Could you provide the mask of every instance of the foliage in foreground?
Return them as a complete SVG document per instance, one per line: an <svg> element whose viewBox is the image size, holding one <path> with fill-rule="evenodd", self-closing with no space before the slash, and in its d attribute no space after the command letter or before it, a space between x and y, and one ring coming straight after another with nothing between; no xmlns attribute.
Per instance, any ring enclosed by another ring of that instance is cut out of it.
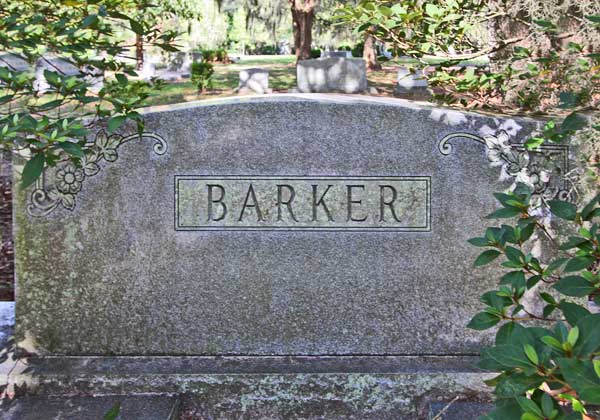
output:
<svg viewBox="0 0 600 420"><path fill-rule="evenodd" d="M110 132L115 131L128 120L136 122L140 132L143 127L142 117L136 110L150 94L150 86L147 82L130 80L130 76L135 76L132 65L123 60L135 43L121 42L117 35L126 30L132 39L142 38L144 42L171 51L175 33L163 33L156 27L128 16L150 7L145 1L121 0L25 0L2 2L0 6L0 49L29 62L30 69L22 71L0 66L0 152L5 151L28 158L22 174L22 187L30 185L40 176L46 166L54 166L59 160L70 159L77 166L86 165L87 136L98 124L106 123ZM46 83L37 83L33 69L36 63L44 65L43 75ZM94 83L104 79L102 89L94 89ZM60 69L61 64L77 70L69 72Z"/></svg>
<svg viewBox="0 0 600 420"><path fill-rule="evenodd" d="M484 349L481 354L480 368L501 374L487 383L495 388L497 410L483 418L491 420L540 420L581 419L586 412L585 404L600 404L600 313L592 314L583 304L588 299L600 305L600 194L579 209L569 202L554 200L548 202L551 214L567 224L559 228L574 230L567 240L560 241L539 218L532 216L532 191L524 184L518 184L513 192L494 194L503 207L489 217L515 219L514 223L488 228L484 236L469 240L472 245L488 248L475 261L475 266L483 266L499 258L505 259L500 265L510 270L500 279L499 288L485 293L481 299L488 306L471 320L469 327L480 331L504 323L498 330L494 346ZM531 253L531 242L542 237L557 251L555 257L545 263Z"/></svg>
<svg viewBox="0 0 600 420"><path fill-rule="evenodd" d="M421 66L429 68L425 73L434 92L434 99L441 103L509 110L516 108L529 112L546 112L566 102L579 107L597 107L600 101L600 3L584 0L532 2L517 0L483 2L476 0L444 0L396 2L385 0L361 0L355 5L347 5L339 9L337 17L344 24L351 24L360 34L376 27L373 36L387 45L399 56L408 56L421 61ZM465 61L478 58L490 59L490 66L465 65ZM433 66L425 60L426 55L440 57L440 62Z"/></svg>

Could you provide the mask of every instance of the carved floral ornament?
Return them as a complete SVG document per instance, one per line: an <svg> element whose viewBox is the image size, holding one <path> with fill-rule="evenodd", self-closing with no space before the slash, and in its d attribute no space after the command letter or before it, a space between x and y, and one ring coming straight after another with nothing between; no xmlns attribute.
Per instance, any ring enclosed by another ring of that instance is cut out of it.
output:
<svg viewBox="0 0 600 420"><path fill-rule="evenodd" d="M534 206L541 206L543 201L552 199L569 200L569 189L568 182L565 177L569 171L569 164L568 159L569 149L567 145L545 144L529 152L522 143L511 143L509 134L502 130L495 135L487 135L482 137L468 133L452 133L441 139L438 145L439 151L444 155L450 155L453 147L450 141L456 139L469 139L484 144L487 149L487 158L494 166L502 166L503 173L512 179L515 186L519 181L528 185L533 189L532 199Z"/></svg>
<svg viewBox="0 0 600 420"><path fill-rule="evenodd" d="M568 172L568 145L545 144L532 151L527 151L521 143L510 143L509 135L504 131L500 131L495 135L488 135L481 137L473 134L460 132L447 135L439 141L438 148L443 155L450 155L453 147L450 142L456 139L470 139L485 145L488 159L493 165L502 166L504 173L513 179L513 183L522 182L533 187L535 200L540 204L545 200L556 198L563 200L569 200L568 184L564 177ZM37 217L46 216L59 207L72 211L76 205L76 196L81 190L86 179L99 173L101 169L100 162L115 162L118 158L118 148L128 142L141 138L138 134L123 136L119 134L108 135L102 130L97 132L93 140L88 143L87 152L80 167L75 166L70 160L66 159L59 162L56 167L48 169L36 183L31 195L27 210L30 215ZM141 139L154 141L153 152L160 156L165 154L168 149L166 141L156 133L143 132Z"/></svg>
<svg viewBox="0 0 600 420"><path fill-rule="evenodd" d="M75 166L70 160L66 159L59 162L56 167L47 169L36 183L30 197L30 201L27 207L27 211L31 216L38 217L45 216L60 207L72 211L75 207L77 194L81 191L83 184L86 179L99 173L101 169L100 163L104 160L106 162L115 162L118 158L118 148L129 141L140 139L138 133L125 136L118 134L107 135L104 130L99 130L93 140L87 143L85 156L80 167ZM162 137L155 133L144 132L140 136L144 140L154 140L153 151L158 155L164 155L168 149L167 143Z"/></svg>

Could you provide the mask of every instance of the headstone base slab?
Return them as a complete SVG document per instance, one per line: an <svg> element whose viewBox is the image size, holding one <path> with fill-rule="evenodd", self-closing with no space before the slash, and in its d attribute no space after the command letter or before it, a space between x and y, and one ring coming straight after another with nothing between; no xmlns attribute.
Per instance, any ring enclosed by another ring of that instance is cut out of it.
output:
<svg viewBox="0 0 600 420"><path fill-rule="evenodd" d="M427 418L433 409L445 406L448 401L462 404L468 412L469 406L480 407L491 400L489 390L482 381L492 376L473 367L478 358L474 356L311 356L143 357L37 357L26 360L28 370L13 369L10 379L12 385L30 395L40 396L103 395L145 395L150 394L183 395L182 415L201 415L205 418L277 418L414 419ZM473 420L482 414L481 409L473 409ZM461 420L466 420L463 410ZM454 420L453 416L441 418Z"/></svg>
<svg viewBox="0 0 600 420"><path fill-rule="evenodd" d="M65 419L92 420L102 419L116 404L120 405L119 415L118 419L137 420L175 420L180 418L178 413L180 404L178 397L163 395L146 395L128 396L114 395L112 396L98 396L47 397L27 396L16 399L0 407L0 414L4 420L32 420Z"/></svg>

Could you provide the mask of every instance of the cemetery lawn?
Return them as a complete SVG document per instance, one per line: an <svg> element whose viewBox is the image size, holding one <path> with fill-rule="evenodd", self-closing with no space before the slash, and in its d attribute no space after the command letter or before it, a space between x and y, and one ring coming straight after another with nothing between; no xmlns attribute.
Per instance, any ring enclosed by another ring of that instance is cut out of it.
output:
<svg viewBox="0 0 600 420"><path fill-rule="evenodd" d="M296 87L296 76L295 55L267 55L263 56L245 56L237 63L222 64L214 63L213 87L200 95L195 85L187 78L180 81L170 82L161 90L157 90L146 102L146 106L168 104L237 95L234 91L238 84L240 70L251 67L268 69L270 71L269 78L269 87L273 89L273 93L285 93ZM369 86L375 86L378 90L379 94L387 96L392 94L396 79L397 63L384 67L382 71L368 73Z"/></svg>

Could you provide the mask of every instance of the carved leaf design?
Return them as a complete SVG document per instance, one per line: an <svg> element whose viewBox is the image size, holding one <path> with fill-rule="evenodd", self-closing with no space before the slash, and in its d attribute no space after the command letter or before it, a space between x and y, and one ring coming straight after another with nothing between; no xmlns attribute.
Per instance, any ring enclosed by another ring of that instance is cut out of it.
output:
<svg viewBox="0 0 600 420"><path fill-rule="evenodd" d="M530 152L520 143L511 143L508 133L502 130L494 135L479 136L471 133L452 133L441 139L438 145L440 152L444 155L448 155L452 149L449 141L456 138L463 138L473 140L485 144L487 157L494 166L502 166L504 171L510 176L514 178L514 185L519 182L527 184L534 188L532 199L540 207L543 203L542 198L548 199L555 198L562 200L569 200L568 183L563 177L568 171L568 146L543 145L535 151Z"/></svg>
<svg viewBox="0 0 600 420"><path fill-rule="evenodd" d="M69 210L73 210L75 207L75 195L71 194L63 194L61 198L61 203L63 207Z"/></svg>
<svg viewBox="0 0 600 420"><path fill-rule="evenodd" d="M86 162L83 167L84 172L86 176L92 176L96 174L100 171L100 168L98 164L90 161L91 162Z"/></svg>
<svg viewBox="0 0 600 420"><path fill-rule="evenodd" d="M106 148L108 149L104 149L103 154L104 159L109 162L113 162L117 160L118 158L118 154L115 148Z"/></svg>
<svg viewBox="0 0 600 420"><path fill-rule="evenodd" d="M118 158L117 150L119 146L133 138L140 138L139 134L125 137L118 134L107 135L105 131L101 130L96 133L94 140L87 143L88 147L81 168L74 166L69 160L59 161L55 170L51 172L49 176L50 182L46 184L45 177L32 192L27 210L31 216L46 216L60 206L68 210L74 210L76 202L76 195L81 189L83 183L87 177L93 176L100 172L101 168L99 164L103 159L108 162L115 162ZM143 133L141 137L149 138L157 142L153 148L154 152L159 155L163 155L167 149L167 143L156 133Z"/></svg>

